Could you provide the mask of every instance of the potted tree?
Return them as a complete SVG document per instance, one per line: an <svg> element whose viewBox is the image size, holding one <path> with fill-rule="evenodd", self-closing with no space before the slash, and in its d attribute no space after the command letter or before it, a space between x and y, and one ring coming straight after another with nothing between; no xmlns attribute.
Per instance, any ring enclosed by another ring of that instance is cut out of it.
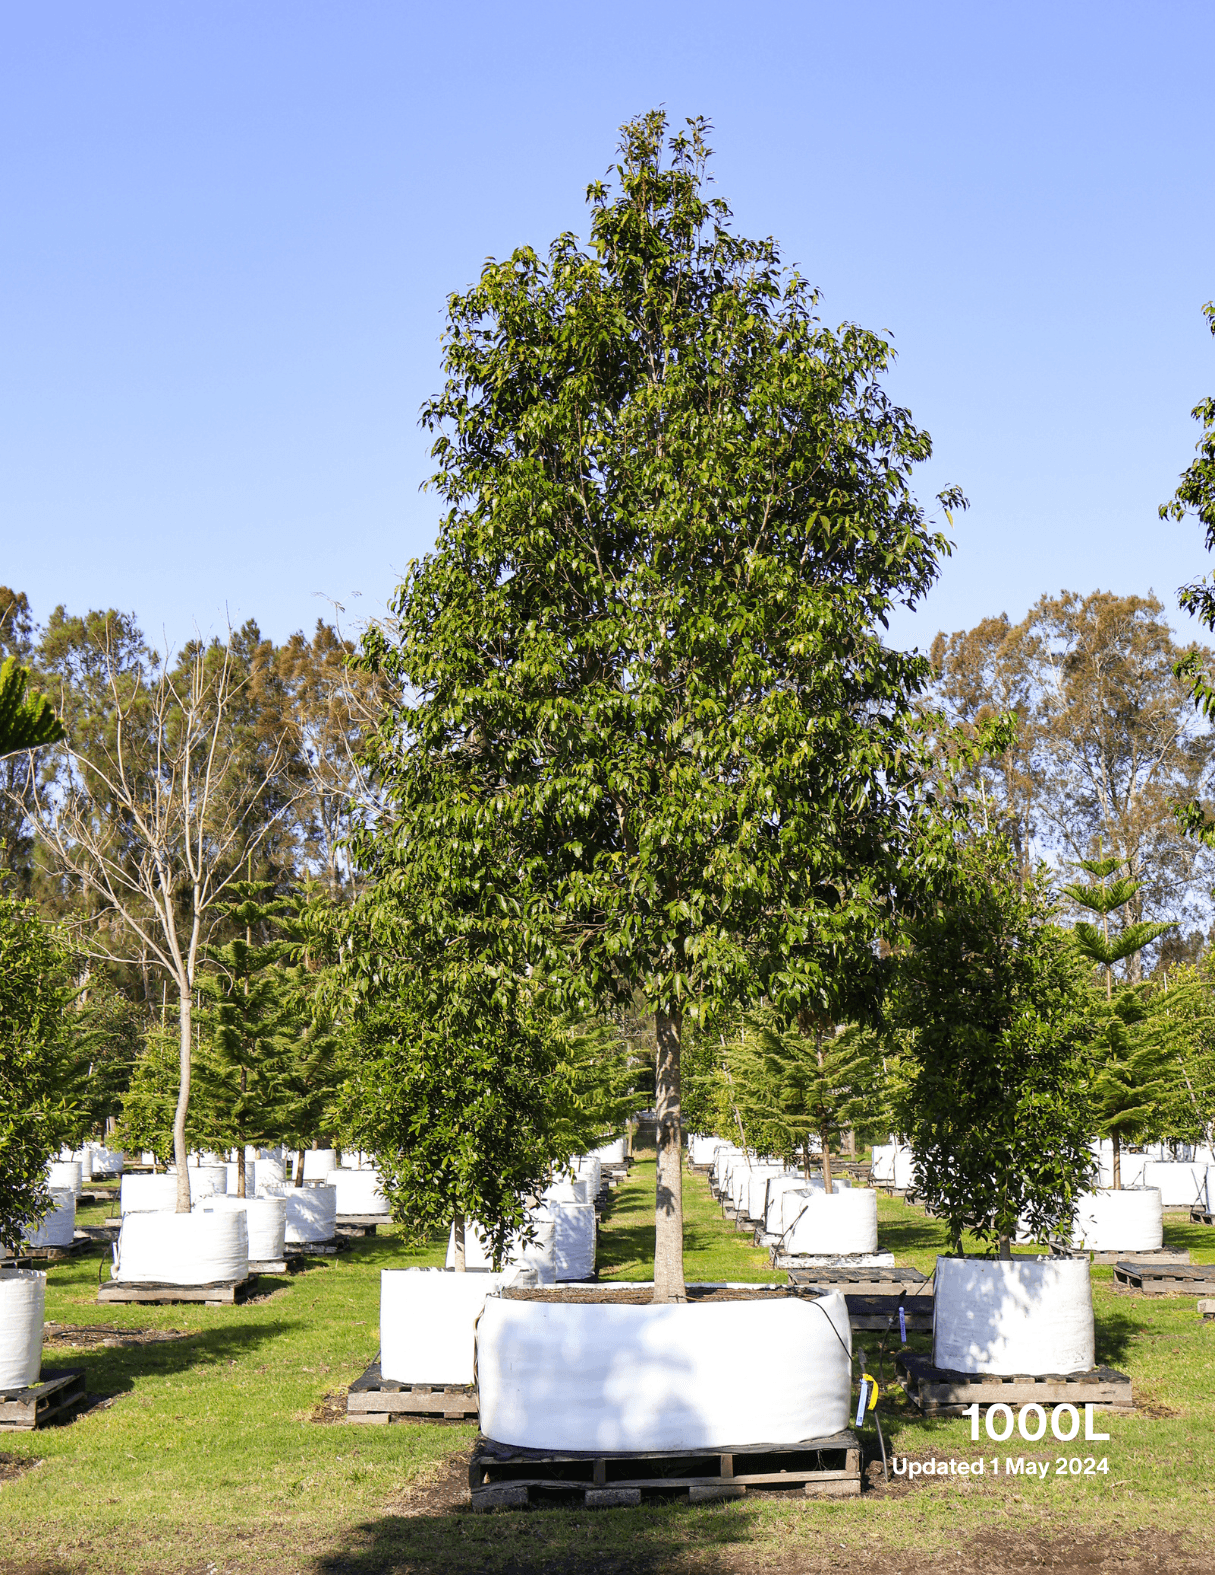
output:
<svg viewBox="0 0 1215 1575"><path fill-rule="evenodd" d="M1077 1199L1086 1189L1091 1167L1085 1051L1095 1026L1082 961L1065 932L1053 923L1056 907L1043 872L1021 881L1008 843L992 835L962 845L937 900L908 925L897 959L891 1018L904 1032L909 1069L900 1124L909 1136L925 1206L948 1224L951 1254L937 1259L933 1361L950 1370L1001 1373L1065 1372L1092 1367L1093 1325L1088 1260L1013 1256L1010 1247L1019 1225L1039 1241L1069 1238ZM962 1254L966 1234L988 1249L988 1257Z"/></svg>

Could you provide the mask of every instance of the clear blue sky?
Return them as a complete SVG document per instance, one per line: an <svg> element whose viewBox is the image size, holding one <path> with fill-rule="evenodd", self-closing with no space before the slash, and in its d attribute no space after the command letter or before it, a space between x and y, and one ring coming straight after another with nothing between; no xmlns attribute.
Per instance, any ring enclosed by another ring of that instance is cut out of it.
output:
<svg viewBox="0 0 1215 1575"><path fill-rule="evenodd" d="M713 119L716 180L744 232L770 234L824 293L823 315L892 332L901 356L892 389L936 440L922 495L956 480L973 501L940 584L918 615L900 617L891 633L906 645L1004 609L1016 619L1043 590L1157 590L1172 608L1174 587L1206 568L1199 528L1156 521L1198 434L1187 411L1215 385L1215 350L1199 311L1215 291L1210 124L1215 9L1208 3L853 3L416 5L403 0L6 1L0 17L0 580L28 592L37 612L117 605L175 641L253 615L276 639L312 623L332 596L358 618L379 609L406 563L434 541L436 504L417 489L428 467L416 410L436 384L444 296L474 279L484 258L585 225L584 186L608 167L620 121L653 105Z"/></svg>

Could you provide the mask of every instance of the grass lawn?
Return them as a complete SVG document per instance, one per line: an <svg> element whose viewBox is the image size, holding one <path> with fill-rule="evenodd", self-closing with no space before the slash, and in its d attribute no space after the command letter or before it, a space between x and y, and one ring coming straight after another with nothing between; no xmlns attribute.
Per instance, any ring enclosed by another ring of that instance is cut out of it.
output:
<svg viewBox="0 0 1215 1575"><path fill-rule="evenodd" d="M441 1251L408 1251L384 1234L295 1275L266 1280L258 1300L235 1308L98 1306L94 1297L104 1261L95 1255L49 1271L47 1317L70 1332L48 1341L44 1367L84 1366L90 1394L105 1399L72 1425L0 1438L0 1571L7 1575L60 1572L298 1572L302 1575L546 1570L727 1571L882 1570L886 1575L1031 1569L1212 1571L1215 1567L1215 1496L1208 1468L1215 1427L1215 1325L1196 1318L1194 1296L1153 1300L1114 1290L1109 1270L1094 1270L1099 1359L1131 1374L1142 1410L1099 1424L1112 1438L1088 1449L1109 1460L1107 1476L900 1480L839 1504L770 1493L719 1506L660 1505L594 1513L570 1508L477 1517L461 1510L472 1427L452 1424L359 1428L341 1422L340 1394L377 1353L378 1269L439 1261ZM764 1254L722 1220L702 1177L685 1178L687 1278L774 1281ZM600 1272L620 1280L650 1278L654 1163L642 1159L615 1197L600 1237ZM1015 1454L1053 1464L1054 1454L1039 1445L970 1445L968 1421L919 1421L891 1390L882 1405L888 1448L920 1460ZM901 1261L930 1270L944 1230L899 1200L880 1199L881 1237ZM1215 1262L1215 1230L1169 1223L1165 1239ZM82 1224L104 1210L81 1209Z"/></svg>

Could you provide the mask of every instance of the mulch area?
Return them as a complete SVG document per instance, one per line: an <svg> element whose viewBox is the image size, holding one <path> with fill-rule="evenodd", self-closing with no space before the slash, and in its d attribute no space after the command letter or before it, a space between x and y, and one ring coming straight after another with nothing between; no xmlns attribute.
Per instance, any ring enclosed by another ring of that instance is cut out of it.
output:
<svg viewBox="0 0 1215 1575"><path fill-rule="evenodd" d="M503 1298L553 1303L574 1304L649 1305L653 1298L653 1286L643 1285L633 1287L621 1282L611 1285L568 1284L552 1287L505 1287L502 1292ZM808 1288L783 1285L744 1287L699 1287L689 1285L687 1289L687 1303L729 1302L814 1297L817 1293Z"/></svg>
<svg viewBox="0 0 1215 1575"><path fill-rule="evenodd" d="M47 1322L44 1328L44 1350L65 1350L126 1349L193 1338L199 1331L138 1330L102 1325L66 1326Z"/></svg>

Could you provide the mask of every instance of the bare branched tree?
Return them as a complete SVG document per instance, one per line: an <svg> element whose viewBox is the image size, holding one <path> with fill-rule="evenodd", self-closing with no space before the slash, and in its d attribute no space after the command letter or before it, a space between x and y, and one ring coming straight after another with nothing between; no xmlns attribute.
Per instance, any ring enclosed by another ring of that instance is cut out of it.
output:
<svg viewBox="0 0 1215 1575"><path fill-rule="evenodd" d="M174 1128L178 1212L190 1211L185 1131L191 1080L194 990L202 943L226 886L241 873L242 860L279 826L294 799L283 787L292 745L286 728L251 752L240 728L238 701L248 678L232 642L192 643L176 659L119 660L112 648L108 619L98 634L102 711L77 733L72 727L38 793L24 801L60 878L80 892L93 916L79 946L90 957L129 962L132 952L157 962L177 988L180 1032L180 1081Z"/></svg>

